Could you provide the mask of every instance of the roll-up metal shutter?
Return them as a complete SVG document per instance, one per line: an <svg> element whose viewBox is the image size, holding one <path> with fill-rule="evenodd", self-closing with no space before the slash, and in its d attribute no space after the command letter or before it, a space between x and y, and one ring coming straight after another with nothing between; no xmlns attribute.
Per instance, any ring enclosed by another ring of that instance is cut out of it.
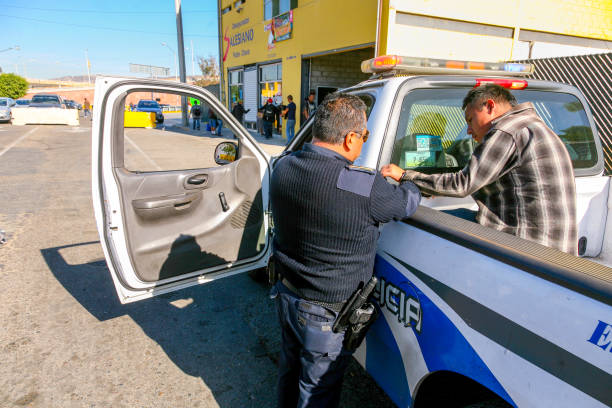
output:
<svg viewBox="0 0 612 408"><path fill-rule="evenodd" d="M258 86L257 69L254 65L253 67L245 67L243 82L244 92L244 106L245 110L250 110L245 116L245 121L250 122L256 122L257 120Z"/></svg>

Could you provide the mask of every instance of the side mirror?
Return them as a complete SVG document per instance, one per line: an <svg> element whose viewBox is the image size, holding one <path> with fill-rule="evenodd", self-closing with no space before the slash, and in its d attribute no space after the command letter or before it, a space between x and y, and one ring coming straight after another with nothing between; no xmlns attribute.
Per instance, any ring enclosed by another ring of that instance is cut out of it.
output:
<svg viewBox="0 0 612 408"><path fill-rule="evenodd" d="M216 146L214 156L215 162L218 164L223 165L231 163L235 161L237 157L238 150L238 146L231 142L223 142Z"/></svg>

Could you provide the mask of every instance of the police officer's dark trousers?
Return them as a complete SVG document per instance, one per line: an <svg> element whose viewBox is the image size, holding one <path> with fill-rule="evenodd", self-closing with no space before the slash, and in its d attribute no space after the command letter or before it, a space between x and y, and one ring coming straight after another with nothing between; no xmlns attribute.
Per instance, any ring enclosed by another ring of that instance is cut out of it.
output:
<svg viewBox="0 0 612 408"><path fill-rule="evenodd" d="M340 399L343 376L352 354L343 349L344 333L335 333L331 330L338 313L300 298L279 281L271 290L271 296L276 299L278 315L282 333L282 347L279 362L278 399L280 408L337 407Z"/></svg>

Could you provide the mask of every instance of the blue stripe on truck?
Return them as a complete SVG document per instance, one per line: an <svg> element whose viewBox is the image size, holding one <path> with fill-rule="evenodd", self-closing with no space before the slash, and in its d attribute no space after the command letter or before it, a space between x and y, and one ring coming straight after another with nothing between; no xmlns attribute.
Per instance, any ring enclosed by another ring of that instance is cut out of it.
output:
<svg viewBox="0 0 612 408"><path fill-rule="evenodd" d="M407 323L411 326L402 328L404 330L413 330L419 344L421 353L430 372L449 371L458 373L483 385L511 404L516 406L510 397L485 363L449 318L417 287L402 273L381 257L377 256L375 266L375 274L387 285L405 290L406 294L401 296L401 300L416 295L420 308L420 323L412 319ZM380 318L370 330L366 338L366 368L399 407L408 406L407 401L410 401L410 397L391 387L404 387L408 390L407 381L399 383L397 376L405 377L401 355L385 318ZM402 307L393 307L398 313L398 320L402 320ZM387 308L387 299L379 299L378 303ZM398 294L393 301L394 306L401 302ZM401 370L397 368L397 362L401 362ZM399 324L395 321L390 324ZM405 326L405 322L399 322Z"/></svg>
<svg viewBox="0 0 612 408"><path fill-rule="evenodd" d="M565 349L553 343L502 315L481 304L426 274L392 255L386 253L413 274L445 301L459 316L470 327L496 343L536 366L604 404L609 406L612 400L612 375Z"/></svg>

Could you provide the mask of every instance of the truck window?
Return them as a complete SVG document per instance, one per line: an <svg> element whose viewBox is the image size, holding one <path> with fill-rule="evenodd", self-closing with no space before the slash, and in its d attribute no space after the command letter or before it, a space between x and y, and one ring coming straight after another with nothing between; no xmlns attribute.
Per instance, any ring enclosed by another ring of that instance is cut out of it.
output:
<svg viewBox="0 0 612 408"><path fill-rule="evenodd" d="M427 173L455 172L465 167L473 151L475 143L467 132L467 127L461 107L463 99L467 93L467 89L418 89L408 93L403 101L395 139L391 162L403 168L410 168ZM565 143L575 168L591 168L597 163L597 151L592 132L584 108L578 99L570 94L541 91L522 90L513 92L519 103L532 102L538 114L544 121Z"/></svg>
<svg viewBox="0 0 612 408"><path fill-rule="evenodd" d="M366 116L368 119L370 115L376 101L374 94L366 93L350 93L358 97L365 103L366 107ZM304 143L310 143L312 140L312 125L306 129L299 131L299 144L292 147L291 151L296 151L301 150ZM314 120L312 117L306 123Z"/></svg>

